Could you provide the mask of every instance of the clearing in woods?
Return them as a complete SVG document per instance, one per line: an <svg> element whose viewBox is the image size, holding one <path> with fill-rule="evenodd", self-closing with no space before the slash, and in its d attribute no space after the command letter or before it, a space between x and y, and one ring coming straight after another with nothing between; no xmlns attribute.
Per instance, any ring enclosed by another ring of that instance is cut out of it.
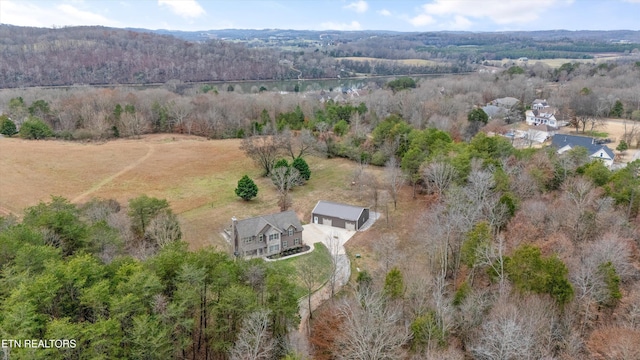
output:
<svg viewBox="0 0 640 360"><path fill-rule="evenodd" d="M139 139L123 139L99 143L88 143L53 141L32 141L13 138L0 138L0 213L12 213L20 215L25 208L50 199L52 195L64 197L75 203L83 203L94 197L116 200L126 207L128 200L143 194L168 200L172 208L180 217L185 241L194 249L209 245L225 250L226 244L220 235L223 228L229 225L231 216L242 218L279 211L276 194L270 180L260 176L261 172L239 148L241 140L208 140L193 136L157 134L144 136ZM356 164L350 160L307 157L313 175L308 184L292 190L293 208L304 223L308 222L311 210L317 201L322 199L368 205L366 196L352 188L351 183ZM253 178L259 187L258 197L246 203L234 195L234 190L238 181L245 173Z"/></svg>

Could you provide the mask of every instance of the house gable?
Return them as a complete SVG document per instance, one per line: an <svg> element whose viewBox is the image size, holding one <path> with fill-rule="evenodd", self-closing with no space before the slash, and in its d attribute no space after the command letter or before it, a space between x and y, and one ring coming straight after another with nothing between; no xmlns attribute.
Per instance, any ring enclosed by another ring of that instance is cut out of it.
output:
<svg viewBox="0 0 640 360"><path fill-rule="evenodd" d="M233 238L234 250L237 255L242 256L266 256L280 253L285 247L289 249L302 246L302 234L303 228L294 211L287 211L274 214L266 215L240 220L232 219L232 230L231 235ZM291 242L285 246L281 246L281 243L289 241L288 236L290 228L294 230ZM294 238L299 241L294 242Z"/></svg>
<svg viewBox="0 0 640 360"><path fill-rule="evenodd" d="M596 143L595 139L589 137L561 134L557 134L552 137L552 144L557 150L558 154L561 154L577 146L585 147L591 159L600 159L604 160L607 166L611 166L615 157L615 155L612 150L605 145L603 145Z"/></svg>

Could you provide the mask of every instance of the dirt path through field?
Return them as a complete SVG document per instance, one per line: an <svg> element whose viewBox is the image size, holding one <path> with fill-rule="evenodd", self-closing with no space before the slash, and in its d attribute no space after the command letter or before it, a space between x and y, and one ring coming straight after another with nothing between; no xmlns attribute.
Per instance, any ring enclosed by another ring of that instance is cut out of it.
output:
<svg viewBox="0 0 640 360"><path fill-rule="evenodd" d="M84 200L89 196L111 182L115 179L132 170L136 168L151 156L152 156L155 151L155 147L151 144L147 143L148 150L146 154L134 162L124 168L118 172L104 179L97 184L92 187L88 190L77 196L70 201L73 203L78 203Z"/></svg>
<svg viewBox="0 0 640 360"><path fill-rule="evenodd" d="M7 216L12 214L12 211L4 207L0 206L0 216Z"/></svg>

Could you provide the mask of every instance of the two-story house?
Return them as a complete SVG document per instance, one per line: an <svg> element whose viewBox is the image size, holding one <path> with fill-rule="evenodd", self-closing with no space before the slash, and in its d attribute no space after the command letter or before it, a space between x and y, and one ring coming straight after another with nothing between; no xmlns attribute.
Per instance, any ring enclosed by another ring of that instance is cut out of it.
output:
<svg viewBox="0 0 640 360"><path fill-rule="evenodd" d="M556 110L549 105L546 100L535 99L532 104L531 110L527 110L525 113L525 120L528 125L545 125L558 128L559 123L555 116Z"/></svg>
<svg viewBox="0 0 640 360"><path fill-rule="evenodd" d="M234 254L237 256L248 257L259 257L275 255L287 251L303 247L302 236L303 228L294 211L287 211L240 220L238 220L233 216L230 236L234 247Z"/></svg>

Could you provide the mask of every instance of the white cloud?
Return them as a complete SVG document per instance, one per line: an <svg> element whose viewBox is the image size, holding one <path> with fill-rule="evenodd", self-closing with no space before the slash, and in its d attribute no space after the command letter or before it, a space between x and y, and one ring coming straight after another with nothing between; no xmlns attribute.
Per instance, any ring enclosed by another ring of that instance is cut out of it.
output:
<svg viewBox="0 0 640 360"><path fill-rule="evenodd" d="M113 21L99 14L94 13L87 11L81 10L73 6L66 4L61 4L56 7L63 15L65 19L71 23L67 25L99 25L116 26L119 24L115 21ZM53 18L58 18L58 16Z"/></svg>
<svg viewBox="0 0 640 360"><path fill-rule="evenodd" d="M8 23L13 25L26 26L36 26L38 27L49 26L53 24L44 25L39 19L43 12L39 7L26 3L20 3L12 1L3 1L0 5L0 17L3 23Z"/></svg>
<svg viewBox="0 0 640 360"><path fill-rule="evenodd" d="M470 20L463 16L458 15L456 16L455 16L453 21L448 24L447 28L453 30L465 30L470 28L473 24Z"/></svg>
<svg viewBox="0 0 640 360"><path fill-rule="evenodd" d="M429 25L435 23L435 19L431 16L426 14L421 14L409 19L409 21L413 26L418 27Z"/></svg>
<svg viewBox="0 0 640 360"><path fill-rule="evenodd" d="M367 2L363 0L360 0L349 4L343 7L346 9L352 10L358 13L363 13L367 11L369 6Z"/></svg>
<svg viewBox="0 0 640 360"><path fill-rule="evenodd" d="M44 5L36 5L23 1L1 0L2 4L0 6L0 18L2 22L14 25L23 26L45 27L60 26L97 25L116 27L123 27L118 21L110 19L97 13L83 10L69 4L62 4L52 7ZM81 1L75 1L76 4L81 4Z"/></svg>
<svg viewBox="0 0 640 360"><path fill-rule="evenodd" d="M436 0L422 6L422 15L444 17L453 17L452 21L461 25L467 23L463 20L454 18L458 16L464 17L468 22L468 18L486 18L497 24L507 24L532 22L538 19L539 15L548 10L573 2L573 0L538 0L534 3L526 1L484 0L479 0L471 2L467 0Z"/></svg>
<svg viewBox="0 0 640 360"><path fill-rule="evenodd" d="M166 6L175 14L185 18L196 18L202 15L206 14L206 12L200 5L196 0L158 0L158 5L162 6Z"/></svg>
<svg viewBox="0 0 640 360"><path fill-rule="evenodd" d="M385 16L391 16L392 14L389 10L385 9L383 9L378 11L379 14Z"/></svg>
<svg viewBox="0 0 640 360"><path fill-rule="evenodd" d="M361 26L359 22L355 21L350 22L352 23L343 23L325 22L320 25L321 29L326 30L337 30L346 31L361 30Z"/></svg>

